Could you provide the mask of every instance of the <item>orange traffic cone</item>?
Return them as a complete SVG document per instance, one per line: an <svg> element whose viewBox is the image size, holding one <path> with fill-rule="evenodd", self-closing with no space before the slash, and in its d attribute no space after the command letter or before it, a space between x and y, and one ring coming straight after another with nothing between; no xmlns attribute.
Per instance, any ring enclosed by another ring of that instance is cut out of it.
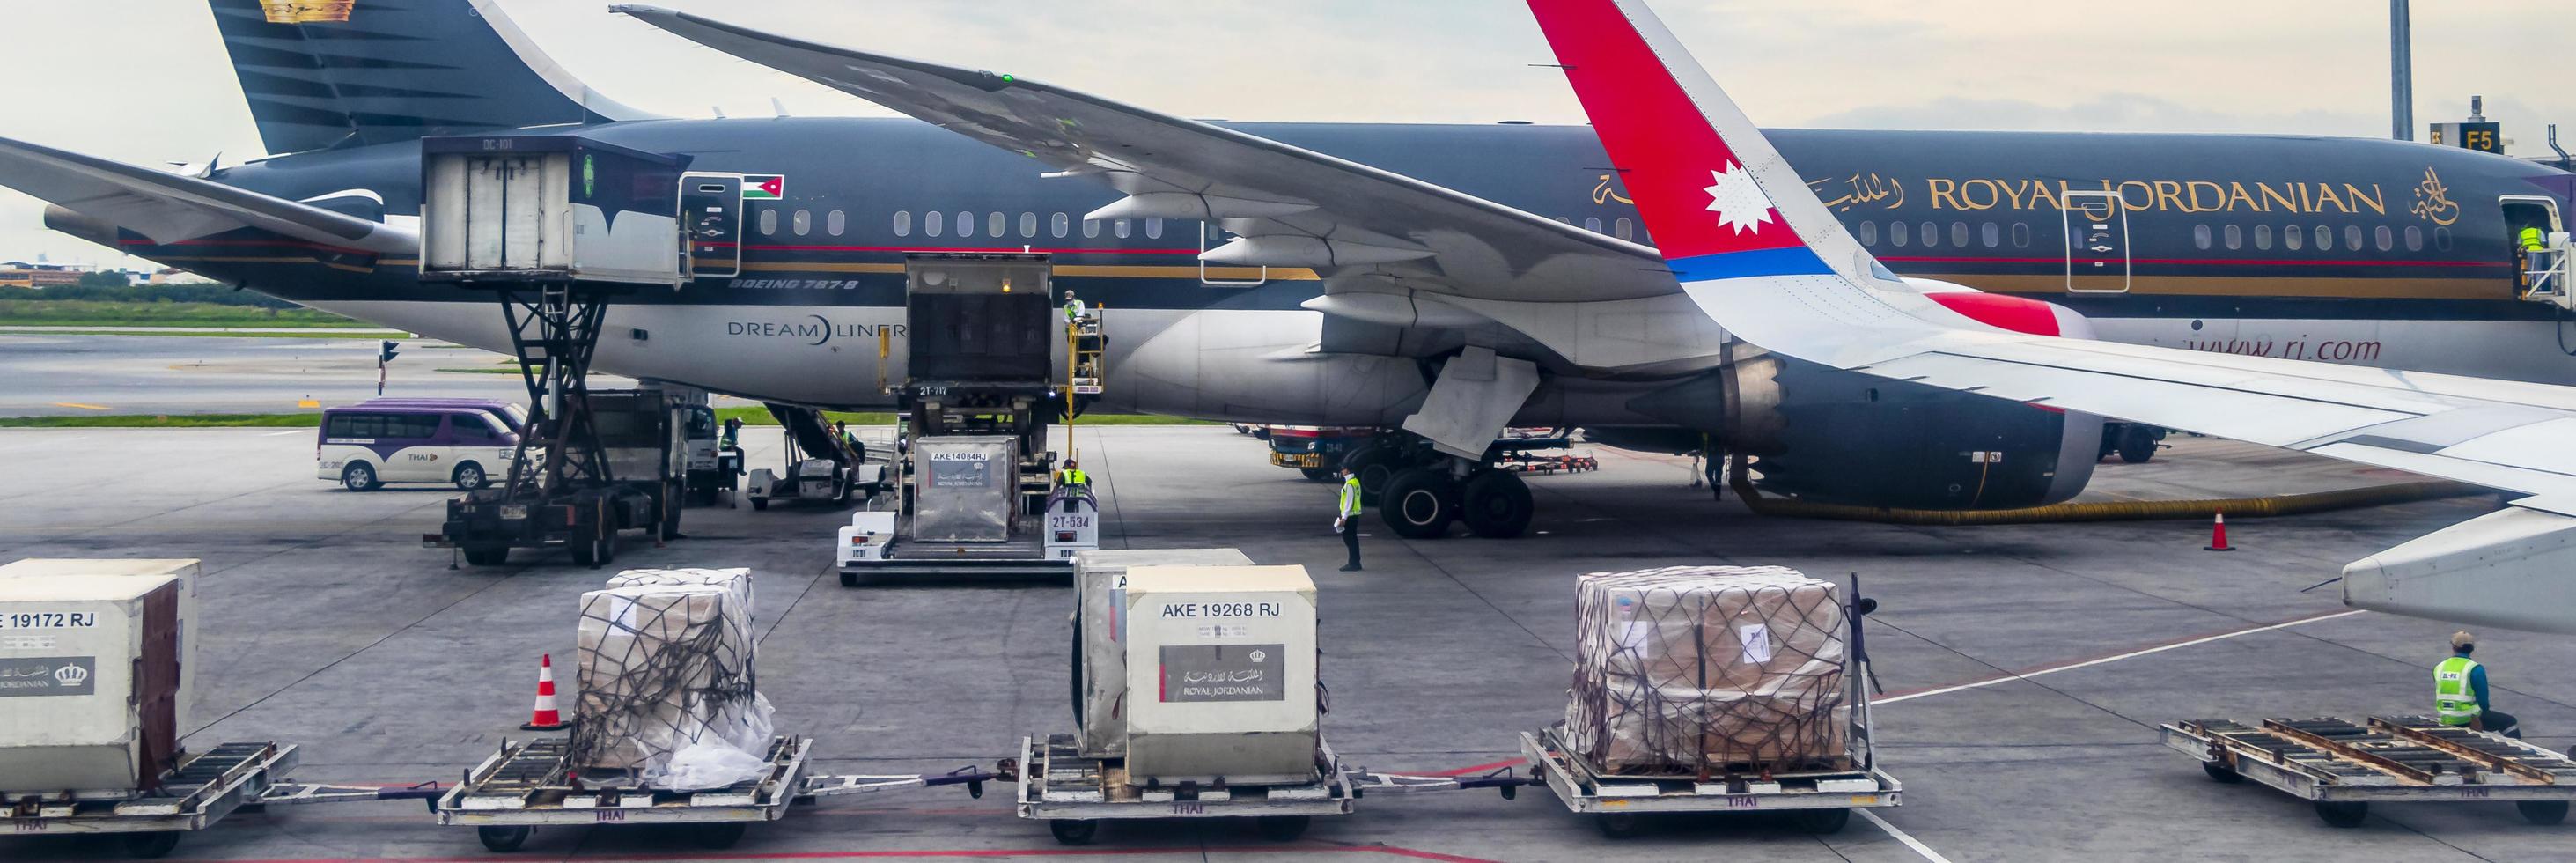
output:
<svg viewBox="0 0 2576 863"><path fill-rule="evenodd" d="M2214 515L2212 538L2209 545L2203 550L2212 551L2234 551L2228 542L2223 511Z"/></svg>
<svg viewBox="0 0 2576 863"><path fill-rule="evenodd" d="M522 726L522 730L543 731L561 730L569 726L560 719L550 654L542 656L536 696L534 700L531 720Z"/></svg>

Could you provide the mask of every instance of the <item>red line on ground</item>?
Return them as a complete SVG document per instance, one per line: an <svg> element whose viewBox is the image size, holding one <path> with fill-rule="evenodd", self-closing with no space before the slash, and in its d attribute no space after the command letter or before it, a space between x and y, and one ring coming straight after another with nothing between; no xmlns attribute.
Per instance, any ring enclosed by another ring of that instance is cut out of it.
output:
<svg viewBox="0 0 2576 863"><path fill-rule="evenodd" d="M1525 763L1526 759L1518 757L1495 762L1423 774L1431 776L1459 776L1484 773L1503 768L1517 766Z"/></svg>
<svg viewBox="0 0 2576 863"><path fill-rule="evenodd" d="M1496 863L1487 859L1383 845L1299 843L1280 845L1222 847L1181 846L1161 848L1076 848L864 850L760 853L647 854L628 855L581 855L577 860L619 863L652 863L656 861L717 860L729 861L948 858L977 859L1011 857L1110 857L1222 853L1243 854L1377 854L1450 863ZM233 859L207 860L202 863L487 863L496 858L486 855L471 856Z"/></svg>

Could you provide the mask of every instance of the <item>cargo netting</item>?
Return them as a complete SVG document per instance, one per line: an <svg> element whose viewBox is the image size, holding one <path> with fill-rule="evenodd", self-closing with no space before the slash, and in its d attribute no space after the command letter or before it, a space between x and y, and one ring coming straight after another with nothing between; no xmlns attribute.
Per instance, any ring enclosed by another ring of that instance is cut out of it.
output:
<svg viewBox="0 0 2576 863"><path fill-rule="evenodd" d="M586 784L688 790L723 787L757 778L765 769L772 736L771 708L757 690L747 585L710 584L638 584L584 593L578 635L576 720L571 739L571 762Z"/></svg>
<svg viewBox="0 0 2576 863"><path fill-rule="evenodd" d="M1785 568L1703 566L1582 575L1577 582L1577 655L1564 728L1564 744L1602 773L1706 776L1850 769L1847 693L1845 689L1846 611L1837 586Z"/></svg>

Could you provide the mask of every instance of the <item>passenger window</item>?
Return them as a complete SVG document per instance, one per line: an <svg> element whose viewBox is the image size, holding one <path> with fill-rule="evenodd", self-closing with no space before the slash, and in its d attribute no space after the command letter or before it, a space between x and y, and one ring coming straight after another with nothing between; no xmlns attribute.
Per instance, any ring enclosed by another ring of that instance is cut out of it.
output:
<svg viewBox="0 0 2576 863"><path fill-rule="evenodd" d="M387 437L416 440L428 439L436 436L443 418L438 415L408 414L398 414L387 418Z"/></svg>
<svg viewBox="0 0 2576 863"><path fill-rule="evenodd" d="M1133 219L1119 219L1114 221L1113 226L1115 236L1120 239L1125 239L1131 236Z"/></svg>
<svg viewBox="0 0 2576 863"><path fill-rule="evenodd" d="M794 212L791 221L791 229L796 236L805 236L811 231L811 215L810 210L800 209Z"/></svg>
<svg viewBox="0 0 2576 863"><path fill-rule="evenodd" d="M996 238L1007 237L1008 219L1006 214L998 211L990 214L987 218L987 235Z"/></svg>
<svg viewBox="0 0 2576 863"><path fill-rule="evenodd" d="M974 236L976 231L975 216L970 212L959 212L956 217L956 236L960 238L970 238Z"/></svg>
<svg viewBox="0 0 2576 863"><path fill-rule="evenodd" d="M2026 223L2014 223L2012 230L2012 240L2015 248L2028 248L2031 240L2031 233L2029 227Z"/></svg>
<svg viewBox="0 0 2576 863"><path fill-rule="evenodd" d="M2254 229L2254 245L2257 250L2268 250L2272 248L2272 228L2268 225L2257 225Z"/></svg>
<svg viewBox="0 0 2576 863"><path fill-rule="evenodd" d="M2314 245L2317 250L2324 251L2333 251L2335 235L2333 230L2327 226L2319 225L2314 229L2315 239ZM2358 243L2354 243L2351 247L2358 248Z"/></svg>
<svg viewBox="0 0 2576 863"><path fill-rule="evenodd" d="M2300 250L2304 244L2305 232L2299 226L2284 226L2281 235L2281 241L2285 250Z"/></svg>
<svg viewBox="0 0 2576 863"><path fill-rule="evenodd" d="M1999 226L1995 223L1988 222L1982 224L1980 231L1981 239L1984 246L1990 249L1999 248L2001 243Z"/></svg>
<svg viewBox="0 0 2576 863"><path fill-rule="evenodd" d="M2433 232L2435 246L2438 251L2448 252L2453 250L2454 244L2451 233L2447 227L2437 226Z"/></svg>
<svg viewBox="0 0 2576 863"><path fill-rule="evenodd" d="M1150 239L1159 239L1163 232L1163 220L1158 217L1145 219L1145 229L1146 237Z"/></svg>
<svg viewBox="0 0 2576 863"><path fill-rule="evenodd" d="M2375 247L2382 252L2390 251L2394 245L2392 229L2383 225L2375 228L2374 233Z"/></svg>
<svg viewBox="0 0 2576 863"><path fill-rule="evenodd" d="M2361 228L2356 225L2349 225L2344 228L2345 247L2358 250L2363 246ZM2387 244L2382 244L2383 250L2386 250Z"/></svg>
<svg viewBox="0 0 2576 863"><path fill-rule="evenodd" d="M2223 227L2224 246L2230 250L2238 250L2242 248L2242 231L2239 225L2230 224Z"/></svg>
<svg viewBox="0 0 2576 863"><path fill-rule="evenodd" d="M1060 239L1067 237L1069 230L1069 216L1061 211L1052 215L1050 225L1051 236Z"/></svg>
<svg viewBox="0 0 2576 863"><path fill-rule="evenodd" d="M912 218L910 211L899 211L893 214L893 234L898 237L907 237L911 234Z"/></svg>
<svg viewBox="0 0 2576 863"><path fill-rule="evenodd" d="M1920 224L1918 236L1924 248L1934 248L1940 245L1939 227L1935 222L1925 221Z"/></svg>
<svg viewBox="0 0 2576 863"><path fill-rule="evenodd" d="M448 419L453 436L461 442L488 442L496 437L489 423L479 416L470 414L451 414Z"/></svg>
<svg viewBox="0 0 2576 863"><path fill-rule="evenodd" d="M1571 225L1572 223L1570 219L1566 217L1560 216L1558 217L1553 217L1555 221L1557 221L1563 224Z"/></svg>
<svg viewBox="0 0 2576 863"><path fill-rule="evenodd" d="M923 217L924 225L924 236L932 238L937 238L942 236L944 228L944 213L937 211L926 211Z"/></svg>
<svg viewBox="0 0 2576 863"><path fill-rule="evenodd" d="M2202 250L2209 250L2212 246L2212 232L2208 225L2194 225L2193 234L2195 248Z"/></svg>
<svg viewBox="0 0 2576 863"><path fill-rule="evenodd" d="M377 414L344 413L333 415L328 426L326 436L330 438L373 438L385 436L385 416Z"/></svg>
<svg viewBox="0 0 2576 863"><path fill-rule="evenodd" d="M1634 240L1634 225L1631 219L1624 217L1616 218L1614 225L1615 235L1622 240Z"/></svg>
<svg viewBox="0 0 2576 863"><path fill-rule="evenodd" d="M1864 246L1876 246L1878 241L1878 232L1876 223L1868 220L1862 220L1855 227L1855 235ZM1623 232L1626 225L1626 219L1621 219L1621 225Z"/></svg>
<svg viewBox="0 0 2576 863"><path fill-rule="evenodd" d="M1901 248L1909 245L1909 224L1902 221L1892 221L1889 225L1889 238L1892 246Z"/></svg>
<svg viewBox="0 0 2576 863"><path fill-rule="evenodd" d="M1024 212L1020 218L1020 233L1025 238L1033 238L1037 236L1037 215L1030 212Z"/></svg>
<svg viewBox="0 0 2576 863"><path fill-rule="evenodd" d="M775 236L777 229L777 211L773 209L763 209L758 218L758 228L761 234L768 236Z"/></svg>
<svg viewBox="0 0 2576 863"><path fill-rule="evenodd" d="M1098 220L1086 219L1084 221L1083 234L1085 238L1098 238L1100 231L1100 224Z"/></svg>
<svg viewBox="0 0 2576 863"><path fill-rule="evenodd" d="M1586 217L1583 224L1583 230L1597 234L1603 232L1603 222L1597 217Z"/></svg>
<svg viewBox="0 0 2576 863"><path fill-rule="evenodd" d="M1966 223L1954 221L1950 228L1950 242L1953 247L1964 248L1969 247L1969 230Z"/></svg>
<svg viewBox="0 0 2576 863"><path fill-rule="evenodd" d="M2423 235L2419 226L2408 226L2404 232L2406 249L2410 252L2422 251L2423 246Z"/></svg>
<svg viewBox="0 0 2576 863"><path fill-rule="evenodd" d="M843 234L845 225L845 213L839 209L830 212L827 218L827 231L831 236L838 237Z"/></svg>

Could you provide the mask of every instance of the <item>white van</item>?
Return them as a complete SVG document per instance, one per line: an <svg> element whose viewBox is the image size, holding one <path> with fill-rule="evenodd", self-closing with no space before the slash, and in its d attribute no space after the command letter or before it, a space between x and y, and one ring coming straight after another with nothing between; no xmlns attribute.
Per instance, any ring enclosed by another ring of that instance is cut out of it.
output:
<svg viewBox="0 0 2576 863"><path fill-rule="evenodd" d="M325 410L317 440L317 478L335 481L349 491L370 491L390 482L441 483L468 490L483 487L496 476L505 477L519 440L520 409L507 402L464 399L379 399Z"/></svg>

